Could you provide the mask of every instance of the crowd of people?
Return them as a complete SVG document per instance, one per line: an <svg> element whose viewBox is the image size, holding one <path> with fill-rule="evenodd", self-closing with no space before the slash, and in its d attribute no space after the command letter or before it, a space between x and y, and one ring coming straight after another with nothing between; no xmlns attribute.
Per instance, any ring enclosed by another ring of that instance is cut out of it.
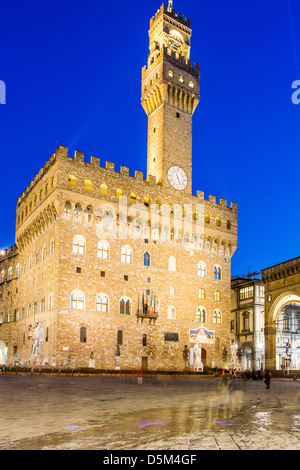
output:
<svg viewBox="0 0 300 470"><path fill-rule="evenodd" d="M264 380L265 385L266 383L266 388L270 388L270 386L271 374L267 370L265 374L264 374L262 370L252 371L247 370L243 371L239 371L235 369L234 370L230 369L222 369L222 378L225 380L232 379L241 378L245 380Z"/></svg>

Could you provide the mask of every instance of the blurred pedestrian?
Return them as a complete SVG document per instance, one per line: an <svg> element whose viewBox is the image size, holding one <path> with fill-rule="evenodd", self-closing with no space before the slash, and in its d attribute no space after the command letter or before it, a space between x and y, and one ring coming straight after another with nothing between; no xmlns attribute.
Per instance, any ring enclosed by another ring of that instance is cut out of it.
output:
<svg viewBox="0 0 300 470"><path fill-rule="evenodd" d="M266 390L267 389L271 388L270 387L271 375L269 371L267 371L265 377Z"/></svg>

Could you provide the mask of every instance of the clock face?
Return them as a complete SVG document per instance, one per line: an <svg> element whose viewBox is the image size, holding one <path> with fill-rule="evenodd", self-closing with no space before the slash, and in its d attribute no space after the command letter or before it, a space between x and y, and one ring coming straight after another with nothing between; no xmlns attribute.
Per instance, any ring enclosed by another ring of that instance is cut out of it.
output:
<svg viewBox="0 0 300 470"><path fill-rule="evenodd" d="M173 166L169 168L168 173L168 179L173 188L177 189L178 190L183 190L186 188L187 184L187 176L183 169L177 166Z"/></svg>

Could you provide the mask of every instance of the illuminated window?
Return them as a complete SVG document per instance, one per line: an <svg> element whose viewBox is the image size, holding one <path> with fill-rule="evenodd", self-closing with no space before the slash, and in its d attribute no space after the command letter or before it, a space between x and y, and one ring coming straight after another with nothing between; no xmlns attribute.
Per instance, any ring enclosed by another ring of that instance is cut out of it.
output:
<svg viewBox="0 0 300 470"><path fill-rule="evenodd" d="M190 81L189 83L189 87L192 88L194 88L194 82Z"/></svg>
<svg viewBox="0 0 300 470"><path fill-rule="evenodd" d="M103 312L108 312L108 297L104 294L98 294L96 298L96 311Z"/></svg>
<svg viewBox="0 0 300 470"><path fill-rule="evenodd" d="M90 180L86 179L85 181L85 185L86 189L91 190L92 190L92 182Z"/></svg>
<svg viewBox="0 0 300 470"><path fill-rule="evenodd" d="M71 293L71 309L75 309L82 310L84 309L84 297L83 293L79 290L76 290Z"/></svg>
<svg viewBox="0 0 300 470"><path fill-rule="evenodd" d="M219 291L215 291L215 301L220 301L221 299L221 295Z"/></svg>
<svg viewBox="0 0 300 470"><path fill-rule="evenodd" d="M170 256L169 259L169 271L174 271L172 272L176 271L176 258L174 256Z"/></svg>
<svg viewBox="0 0 300 470"><path fill-rule="evenodd" d="M123 193L121 189L119 188L117 188L116 191L116 196L117 198L122 197Z"/></svg>
<svg viewBox="0 0 300 470"><path fill-rule="evenodd" d="M207 272L206 264L202 261L201 260L198 264L197 270L198 276L202 277L206 277L206 270Z"/></svg>
<svg viewBox="0 0 300 470"><path fill-rule="evenodd" d="M179 77L179 81L180 83L184 83L184 79L183 76L180 75Z"/></svg>
<svg viewBox="0 0 300 470"><path fill-rule="evenodd" d="M85 239L83 236L77 235L73 238L73 253L78 254L85 254L85 246L86 244Z"/></svg>
<svg viewBox="0 0 300 470"><path fill-rule="evenodd" d="M98 242L97 257L101 258L106 259L110 258L109 257L109 243L105 240L101 240Z"/></svg>
<svg viewBox="0 0 300 470"><path fill-rule="evenodd" d="M169 70L168 74L171 79L174 75L174 72L171 70Z"/></svg>
<svg viewBox="0 0 300 470"><path fill-rule="evenodd" d="M222 316L220 310L215 310L213 316L213 323L216 324L221 324L222 322Z"/></svg>
<svg viewBox="0 0 300 470"><path fill-rule="evenodd" d="M253 298L253 286L249 286L251 287L246 287L242 289L240 289L240 300L244 300L246 299Z"/></svg>
<svg viewBox="0 0 300 470"><path fill-rule="evenodd" d="M106 195L107 195L108 189L106 184L101 184L100 188L101 192L101 194Z"/></svg>
<svg viewBox="0 0 300 470"><path fill-rule="evenodd" d="M199 288L199 298L201 299L205 299L205 289L201 288L200 290Z"/></svg>
<svg viewBox="0 0 300 470"><path fill-rule="evenodd" d="M130 196L130 202L132 203L136 203L137 199L137 197L135 193L133 191Z"/></svg>
<svg viewBox="0 0 300 470"><path fill-rule="evenodd" d="M217 217L216 220L216 225L220 227L221 225L221 221L220 217Z"/></svg>
<svg viewBox="0 0 300 470"><path fill-rule="evenodd" d="M209 224L210 222L210 216L207 214L205 214L204 219L205 223Z"/></svg>
<svg viewBox="0 0 300 470"><path fill-rule="evenodd" d="M76 177L73 175L69 175L69 184L73 186L76 186Z"/></svg>
<svg viewBox="0 0 300 470"><path fill-rule="evenodd" d="M18 263L16 267L16 278L19 278L20 277L21 267L19 263Z"/></svg>
<svg viewBox="0 0 300 470"><path fill-rule="evenodd" d="M128 246L126 245L122 247L121 252L121 261L128 264L132 263L132 249Z"/></svg>
<svg viewBox="0 0 300 470"><path fill-rule="evenodd" d="M196 314L196 321L199 322L204 323L206 320L206 312L204 307L198 307Z"/></svg>

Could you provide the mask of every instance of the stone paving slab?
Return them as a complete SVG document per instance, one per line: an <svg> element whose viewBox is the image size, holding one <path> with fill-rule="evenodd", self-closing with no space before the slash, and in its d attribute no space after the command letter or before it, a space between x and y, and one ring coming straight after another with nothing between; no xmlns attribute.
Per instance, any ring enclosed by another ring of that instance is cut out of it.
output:
<svg viewBox="0 0 300 470"><path fill-rule="evenodd" d="M199 380L166 378L154 381L150 378L139 384L132 379L126 383L117 377L77 377L9 376L1 375L0 380L0 397L2 408L0 419L0 450L130 450L152 451L253 450L300 450L300 444L300 381L272 379L271 390L266 390L263 382L238 380L226 383L216 378L207 378ZM78 428L67 428L67 424Z"/></svg>

